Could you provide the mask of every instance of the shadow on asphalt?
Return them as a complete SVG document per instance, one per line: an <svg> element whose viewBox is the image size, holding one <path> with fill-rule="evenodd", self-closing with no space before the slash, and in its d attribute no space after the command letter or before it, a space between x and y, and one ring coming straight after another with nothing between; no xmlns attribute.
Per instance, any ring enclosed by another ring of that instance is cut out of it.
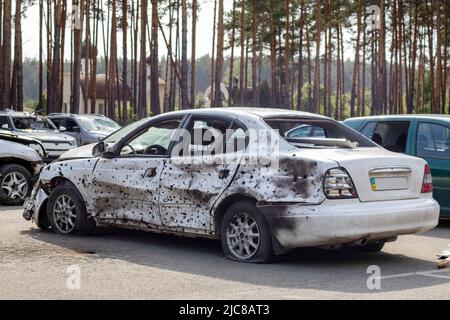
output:
<svg viewBox="0 0 450 320"><path fill-rule="evenodd" d="M67 248L77 252L89 252L92 259L114 259L140 265L220 279L276 288L297 288L356 293L371 293L366 284L368 277L367 268L373 264L381 267L382 276L396 274L432 270L436 270L436 264L432 262L384 252L373 254L342 250L333 251L311 248L295 250L279 258L277 262L265 265L240 263L227 260L222 254L220 243L215 241L116 229L102 229L94 235L87 237L58 235L51 232L34 229L22 230L22 234L43 242ZM382 280L382 292L404 290L427 287L450 282L450 278L434 278L419 276Z"/></svg>

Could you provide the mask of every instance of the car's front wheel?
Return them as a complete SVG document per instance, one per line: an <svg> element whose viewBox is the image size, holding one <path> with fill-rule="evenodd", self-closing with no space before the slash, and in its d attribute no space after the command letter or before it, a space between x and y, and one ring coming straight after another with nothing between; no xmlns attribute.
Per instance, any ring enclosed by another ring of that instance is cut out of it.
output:
<svg viewBox="0 0 450 320"><path fill-rule="evenodd" d="M8 205L17 205L23 203L26 197L31 193L31 189L32 177L29 171L24 167L20 165L11 164L0 166L0 203Z"/></svg>
<svg viewBox="0 0 450 320"><path fill-rule="evenodd" d="M71 183L64 183L53 189L48 200L47 209L48 219L53 231L60 234L89 234L95 231L96 224L92 218L88 218L86 207L83 198L77 189Z"/></svg>
<svg viewBox="0 0 450 320"><path fill-rule="evenodd" d="M255 204L249 201L239 201L230 207L226 212L222 220L220 230L222 248L226 257L232 260L243 262L258 263L266 263L271 261L273 257L272 243L272 239L269 226L265 218L259 211Z"/></svg>

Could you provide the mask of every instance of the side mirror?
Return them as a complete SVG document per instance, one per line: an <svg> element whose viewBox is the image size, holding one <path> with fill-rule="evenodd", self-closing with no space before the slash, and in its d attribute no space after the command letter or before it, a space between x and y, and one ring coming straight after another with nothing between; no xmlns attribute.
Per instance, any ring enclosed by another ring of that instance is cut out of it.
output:
<svg viewBox="0 0 450 320"><path fill-rule="evenodd" d="M111 158L113 155L113 153L111 149L107 147L107 146L106 142L103 141L98 143L93 147L92 152L93 157L98 157Z"/></svg>
<svg viewBox="0 0 450 320"><path fill-rule="evenodd" d="M67 128L63 126L62 125L59 129L60 132L66 132L67 130Z"/></svg>
<svg viewBox="0 0 450 320"><path fill-rule="evenodd" d="M73 132L80 132L80 128L78 126L74 126L73 128Z"/></svg>
<svg viewBox="0 0 450 320"><path fill-rule="evenodd" d="M9 125L8 124L4 124L0 127L4 130L9 130L10 131Z"/></svg>

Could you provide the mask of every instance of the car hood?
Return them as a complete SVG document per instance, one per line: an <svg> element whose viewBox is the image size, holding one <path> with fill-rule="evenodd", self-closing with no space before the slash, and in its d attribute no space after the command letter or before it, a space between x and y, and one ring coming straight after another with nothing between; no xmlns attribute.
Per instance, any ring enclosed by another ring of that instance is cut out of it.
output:
<svg viewBox="0 0 450 320"><path fill-rule="evenodd" d="M22 131L16 133L19 135L30 137L41 141L56 142L73 142L76 140L72 137L61 133L56 133L45 131Z"/></svg>
<svg viewBox="0 0 450 320"><path fill-rule="evenodd" d="M38 153L33 149L27 146L12 141L0 140L0 158L8 158L12 157L21 159L26 161L33 162L38 162L42 160Z"/></svg>
<svg viewBox="0 0 450 320"><path fill-rule="evenodd" d="M93 148L96 144L90 144L84 146L69 150L62 155L60 156L59 160L65 160L83 158L93 158L92 152Z"/></svg>

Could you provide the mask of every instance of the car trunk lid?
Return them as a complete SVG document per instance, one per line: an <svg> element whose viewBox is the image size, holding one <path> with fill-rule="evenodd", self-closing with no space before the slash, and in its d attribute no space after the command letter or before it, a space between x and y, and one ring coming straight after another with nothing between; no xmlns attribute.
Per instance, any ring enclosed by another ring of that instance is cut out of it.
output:
<svg viewBox="0 0 450 320"><path fill-rule="evenodd" d="M415 199L420 197L424 173L425 162L421 159L395 153L379 148L359 148L355 149L314 149L304 150L311 156L319 158L325 158L336 162L349 173L357 190L360 201L364 202L394 200L407 199Z"/></svg>

